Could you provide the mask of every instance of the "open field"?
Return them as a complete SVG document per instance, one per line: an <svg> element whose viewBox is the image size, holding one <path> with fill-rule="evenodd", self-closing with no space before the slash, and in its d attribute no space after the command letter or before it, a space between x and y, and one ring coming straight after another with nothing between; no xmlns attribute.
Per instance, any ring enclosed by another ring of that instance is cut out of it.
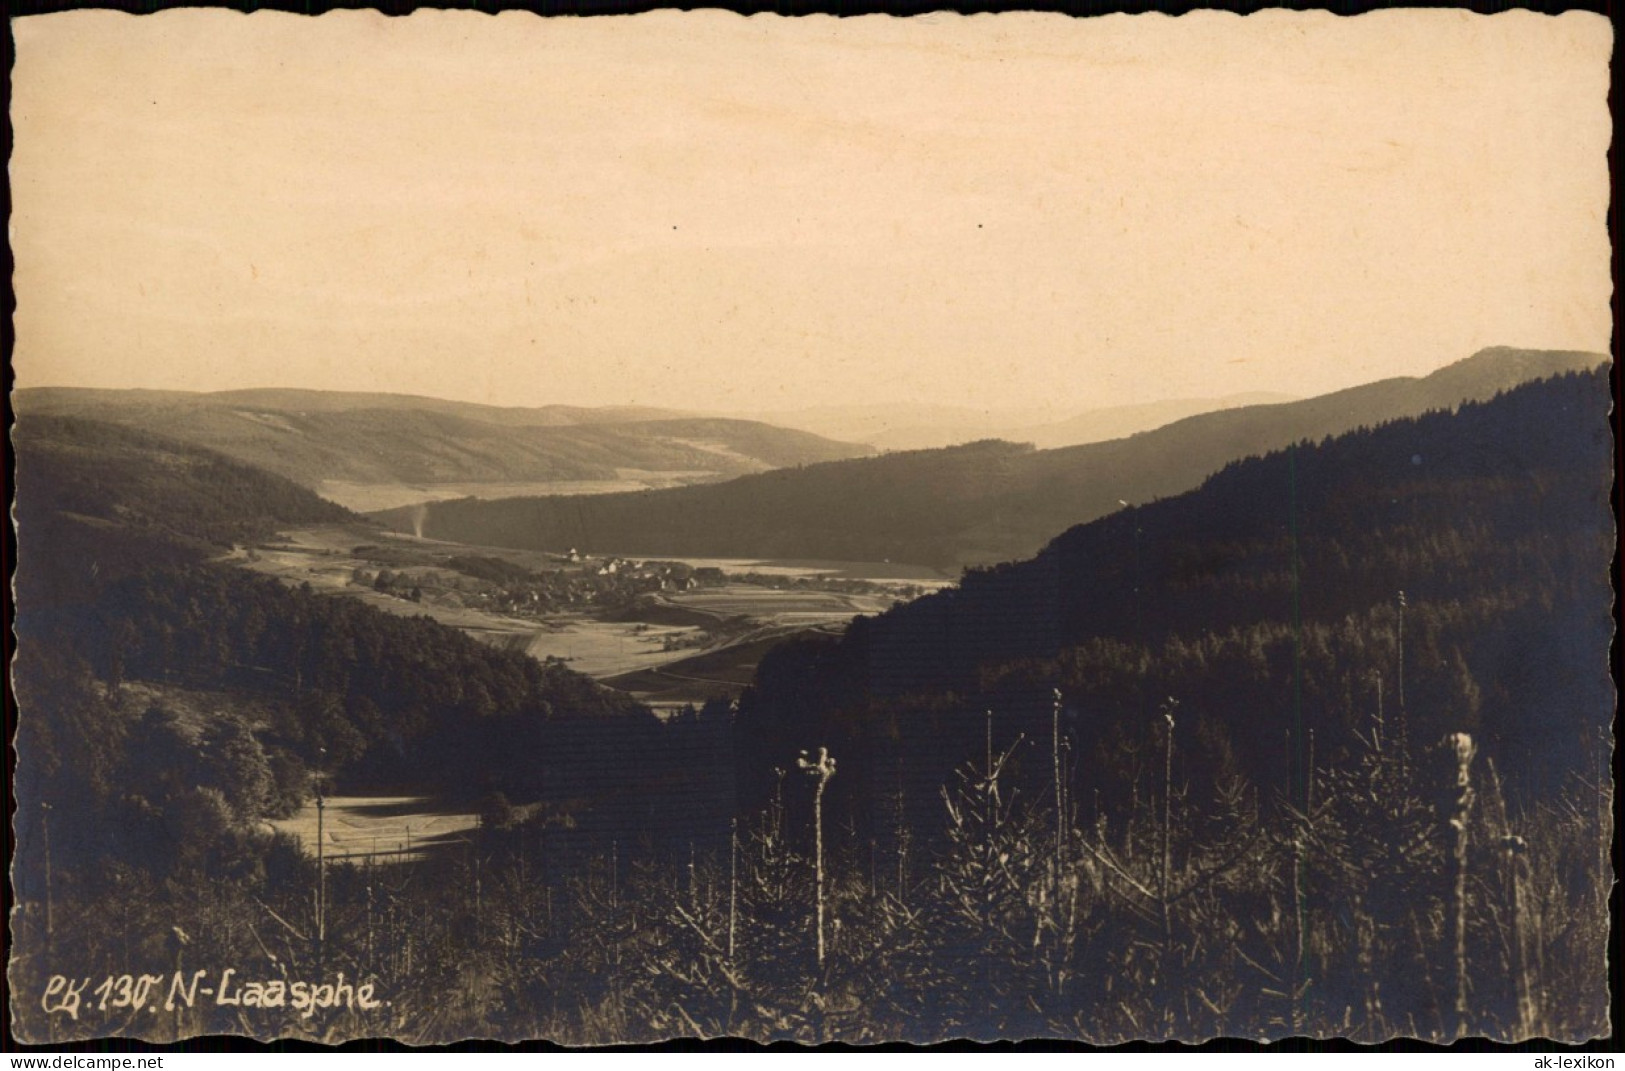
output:
<svg viewBox="0 0 1625 1071"><path fill-rule="evenodd" d="M579 671L619 687L614 679L678 662L691 661L697 654L730 651L750 652L748 664L725 679L734 693L747 682L756 662L772 644L794 632L809 628L842 629L853 616L883 612L893 603L891 597L812 591L783 591L731 583L725 587L658 596L632 620L607 621L584 615L557 616L530 634L524 649L535 658L559 657ZM672 611L674 617L711 617L719 627L726 621L728 628L715 639L702 627L658 623Z"/></svg>
<svg viewBox="0 0 1625 1071"><path fill-rule="evenodd" d="M525 651L538 659L559 658L578 671L594 677L614 676L682 657L704 638L702 628L647 624L640 631L638 622L605 622L583 613L561 614L540 622L473 607L411 601L352 582L352 572L362 562L318 532L307 530L290 534L289 543L280 548L257 548L252 559L239 558L240 565L295 583L309 582L314 589L356 598L387 612L404 616L427 616L493 645ZM666 637L676 637L688 645L687 649L664 650Z"/></svg>
<svg viewBox="0 0 1625 1071"><path fill-rule="evenodd" d="M533 630L521 641L524 650L537 660L561 659L579 672L601 679L680 659L705 639L705 631L699 628L634 622L609 622L583 615L570 615L550 619L543 628ZM667 640L688 644L688 648L665 649Z"/></svg>
<svg viewBox="0 0 1625 1071"><path fill-rule="evenodd" d="M473 553L534 571L590 577L600 556L586 555L579 563L541 552L467 546L356 525L329 525L290 529L268 544L235 550L229 557L237 565L322 592L347 595L392 614L429 617L496 646L524 651L539 660L555 659L657 706L671 706L739 692L769 647L796 632L809 629L840 632L854 616L884 612L905 592L942 587L949 582L928 570L885 563L803 562L673 558L695 568L718 568L731 578L723 584L648 594L613 612L585 606L537 613L501 608L488 598L427 595L419 601L357 580L356 573L388 560L398 570L445 572L448 559ZM761 577L868 581L881 589L858 592L758 585L736 579L753 573Z"/></svg>
<svg viewBox="0 0 1625 1071"><path fill-rule="evenodd" d="M319 823L326 860L340 860L391 863L422 859L431 852L462 842L466 833L479 825L476 814L443 808L427 797L393 797L330 796L325 799L324 812L319 816L315 802L307 803L294 817L269 823L276 831L295 835L306 852L315 856Z"/></svg>
<svg viewBox="0 0 1625 1071"><path fill-rule="evenodd" d="M476 481L406 483L380 483L325 479L315 489L320 496L360 513L387 510L419 503L471 497L485 499L532 496L590 495L661 489L722 479L722 474L707 470L655 471L620 469L615 480L490 482Z"/></svg>
<svg viewBox="0 0 1625 1071"><path fill-rule="evenodd" d="M710 699L732 697L750 682L760 661L770 649L801 629L764 629L751 637L723 647L603 680L606 684L626 692L658 711L669 713L691 705L697 708Z"/></svg>
<svg viewBox="0 0 1625 1071"><path fill-rule="evenodd" d="M535 623L472 608L414 602L353 583L352 572L363 561L353 555L351 548L363 542L386 542L370 532L337 527L320 529L303 529L286 534L285 541L234 555L232 560L243 567L280 578L292 584L308 583L318 592L339 593L361 600L383 611L403 616L427 616L482 639L496 638L496 642L506 642L503 637L524 634L535 628Z"/></svg>
<svg viewBox="0 0 1625 1071"><path fill-rule="evenodd" d="M743 616L780 622L794 621L802 624L823 623L832 619L844 621L856 615L882 612L892 604L892 597L875 594L850 594L812 590L778 590L745 584L729 584L719 588L700 590L667 597L667 601L675 605L724 617Z"/></svg>

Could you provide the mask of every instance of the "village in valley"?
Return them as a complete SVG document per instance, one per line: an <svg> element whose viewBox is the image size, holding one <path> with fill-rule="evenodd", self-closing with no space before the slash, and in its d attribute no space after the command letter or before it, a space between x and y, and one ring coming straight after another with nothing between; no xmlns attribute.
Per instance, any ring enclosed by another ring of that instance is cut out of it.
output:
<svg viewBox="0 0 1625 1071"><path fill-rule="evenodd" d="M721 559L667 560L588 553L572 547L558 553L469 546L353 524L295 528L264 542L234 548L230 555L238 564L314 590L347 595L399 616L426 616L495 646L524 651L541 660L565 664L661 709L676 710L714 698L733 698L746 683L758 657L778 641L804 630L839 635L854 616L879 613L951 583L930 569L891 563L787 562Z"/></svg>

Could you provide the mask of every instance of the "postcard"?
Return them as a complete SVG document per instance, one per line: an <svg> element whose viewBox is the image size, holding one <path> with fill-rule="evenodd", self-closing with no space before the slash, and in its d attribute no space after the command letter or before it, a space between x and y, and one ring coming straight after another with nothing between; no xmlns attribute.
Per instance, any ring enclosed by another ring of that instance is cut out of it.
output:
<svg viewBox="0 0 1625 1071"><path fill-rule="evenodd" d="M13 126L16 801L8 991L14 1035L37 1045L93 1039L534 1040L591 1047L679 1038L865 1043L1052 1038L1075 1042L1315 1038L1580 1042L1607 1034L1613 685L1609 24L1597 15L1424 11L1108 16L745 17L716 10L570 19L466 12L285 14L176 9L142 17L87 10L14 19Z"/></svg>

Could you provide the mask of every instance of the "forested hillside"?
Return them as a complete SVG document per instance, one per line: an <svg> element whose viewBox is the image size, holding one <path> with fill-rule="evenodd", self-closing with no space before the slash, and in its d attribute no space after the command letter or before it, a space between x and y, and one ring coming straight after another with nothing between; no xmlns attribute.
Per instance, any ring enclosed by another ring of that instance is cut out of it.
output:
<svg viewBox="0 0 1625 1071"><path fill-rule="evenodd" d="M292 482L197 447L121 426L67 417L24 416L12 431L16 462L16 513L21 566L14 577L19 603L26 611L78 600L89 589L128 573L220 555L234 544L265 537L279 525L355 521L360 518Z"/></svg>
<svg viewBox="0 0 1625 1071"><path fill-rule="evenodd" d="M487 646L427 618L401 618L342 597L315 595L213 560L230 540L264 537L278 526L355 518L283 479L146 433L80 421L31 417L19 431L18 658L12 673L19 706L19 837L29 853L39 845L47 802L59 880L94 882L107 866L132 863L162 873L206 859L216 848L246 860L267 849L259 822L304 803L319 778L332 791L358 785L434 795L468 804L493 793L578 809L580 834L629 823L658 836L672 797L711 800L680 767L682 750L647 709L567 669Z"/></svg>
<svg viewBox="0 0 1625 1071"><path fill-rule="evenodd" d="M898 453L854 463L834 463L779 470L717 484L650 492L437 502L425 514L413 508L375 514L381 520L407 531L421 515L428 537L532 549L579 548L624 554L714 557L806 558L859 561L897 561L936 566L954 560L965 528L987 500L1010 482L1033 452L1030 447L991 440L943 450Z"/></svg>
<svg viewBox="0 0 1625 1071"><path fill-rule="evenodd" d="M125 527L219 546L267 535L279 524L316 523L360 519L289 480L178 440L114 424L69 417L30 416L20 420L11 435L18 460L17 498L32 519L44 520L54 513L116 523Z"/></svg>
<svg viewBox="0 0 1625 1071"><path fill-rule="evenodd" d="M1058 532L1118 510L1120 501L1139 503L1188 491L1230 461L1436 409L1449 409L1543 375L1597 366L1600 355L1491 349L1420 379L1388 380L1304 401L1210 412L1124 439L1045 451L996 441L780 470L711 485L621 494L438 502L423 515L406 509L378 516L405 531L422 519L424 533L436 538L553 551L575 547L623 554L898 561L949 569L1031 556Z"/></svg>
<svg viewBox="0 0 1625 1071"><path fill-rule="evenodd" d="M821 804L850 869L887 888L894 926L915 906L943 932L920 947L883 928L878 956L932 982L885 989L908 1014L947 1027L993 1002L1000 1033L1058 1029L1107 1040L1260 1032L1449 1038L1482 1030L1495 1037L1570 1036L1601 1015L1610 820L1611 623L1608 382L1602 370L1523 386L1496 399L1235 463L1193 492L1066 531L1033 560L968 574L962 586L855 624L841 640L799 640L765 658L737 710L739 797L776 814L789 775L824 747L840 765ZM791 795L791 825L813 820Z"/></svg>
<svg viewBox="0 0 1625 1071"><path fill-rule="evenodd" d="M1166 697L1176 697L1225 761L1259 784L1287 784L1294 736L1315 730L1321 763L1337 765L1384 696L1386 716L1421 744L1455 730L1475 733L1509 779L1540 789L1593 761L1610 713L1608 579L1613 530L1608 501L1607 376L1596 371L1524 386L1495 399L1231 464L1196 491L1070 529L1031 560L968 573L960 586L856 624L841 641L808 640L765 659L739 715L748 768L760 769L812 744L842 744L856 767L842 790L873 803L889 782L900 750L925 783L943 777L980 740L984 707L1010 712L1004 736L1048 716L1051 688L1061 688L1082 762L1097 786L1133 776L1124 742L1143 732Z"/></svg>

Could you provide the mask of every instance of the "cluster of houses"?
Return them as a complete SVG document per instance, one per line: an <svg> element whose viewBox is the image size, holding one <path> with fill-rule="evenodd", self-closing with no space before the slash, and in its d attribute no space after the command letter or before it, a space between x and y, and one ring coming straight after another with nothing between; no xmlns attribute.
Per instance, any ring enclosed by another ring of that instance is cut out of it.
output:
<svg viewBox="0 0 1625 1071"><path fill-rule="evenodd" d="M391 572L385 569L375 578L357 569L354 582L373 585L379 591L420 602L426 596L439 603L522 614L539 614L574 608L609 608L646 595L687 592L700 587L721 585L726 579L721 570L713 567L696 568L685 563L615 557L591 558L573 550L560 558L573 567L537 572L523 579L499 581L434 569Z"/></svg>
<svg viewBox="0 0 1625 1071"><path fill-rule="evenodd" d="M725 576L720 569L713 567L694 567L682 562L632 559L611 556L600 559L583 558L573 547L566 557L572 563L585 565L594 575L601 577L617 577L637 593L672 592L683 592L706 586L718 586L725 582Z"/></svg>

